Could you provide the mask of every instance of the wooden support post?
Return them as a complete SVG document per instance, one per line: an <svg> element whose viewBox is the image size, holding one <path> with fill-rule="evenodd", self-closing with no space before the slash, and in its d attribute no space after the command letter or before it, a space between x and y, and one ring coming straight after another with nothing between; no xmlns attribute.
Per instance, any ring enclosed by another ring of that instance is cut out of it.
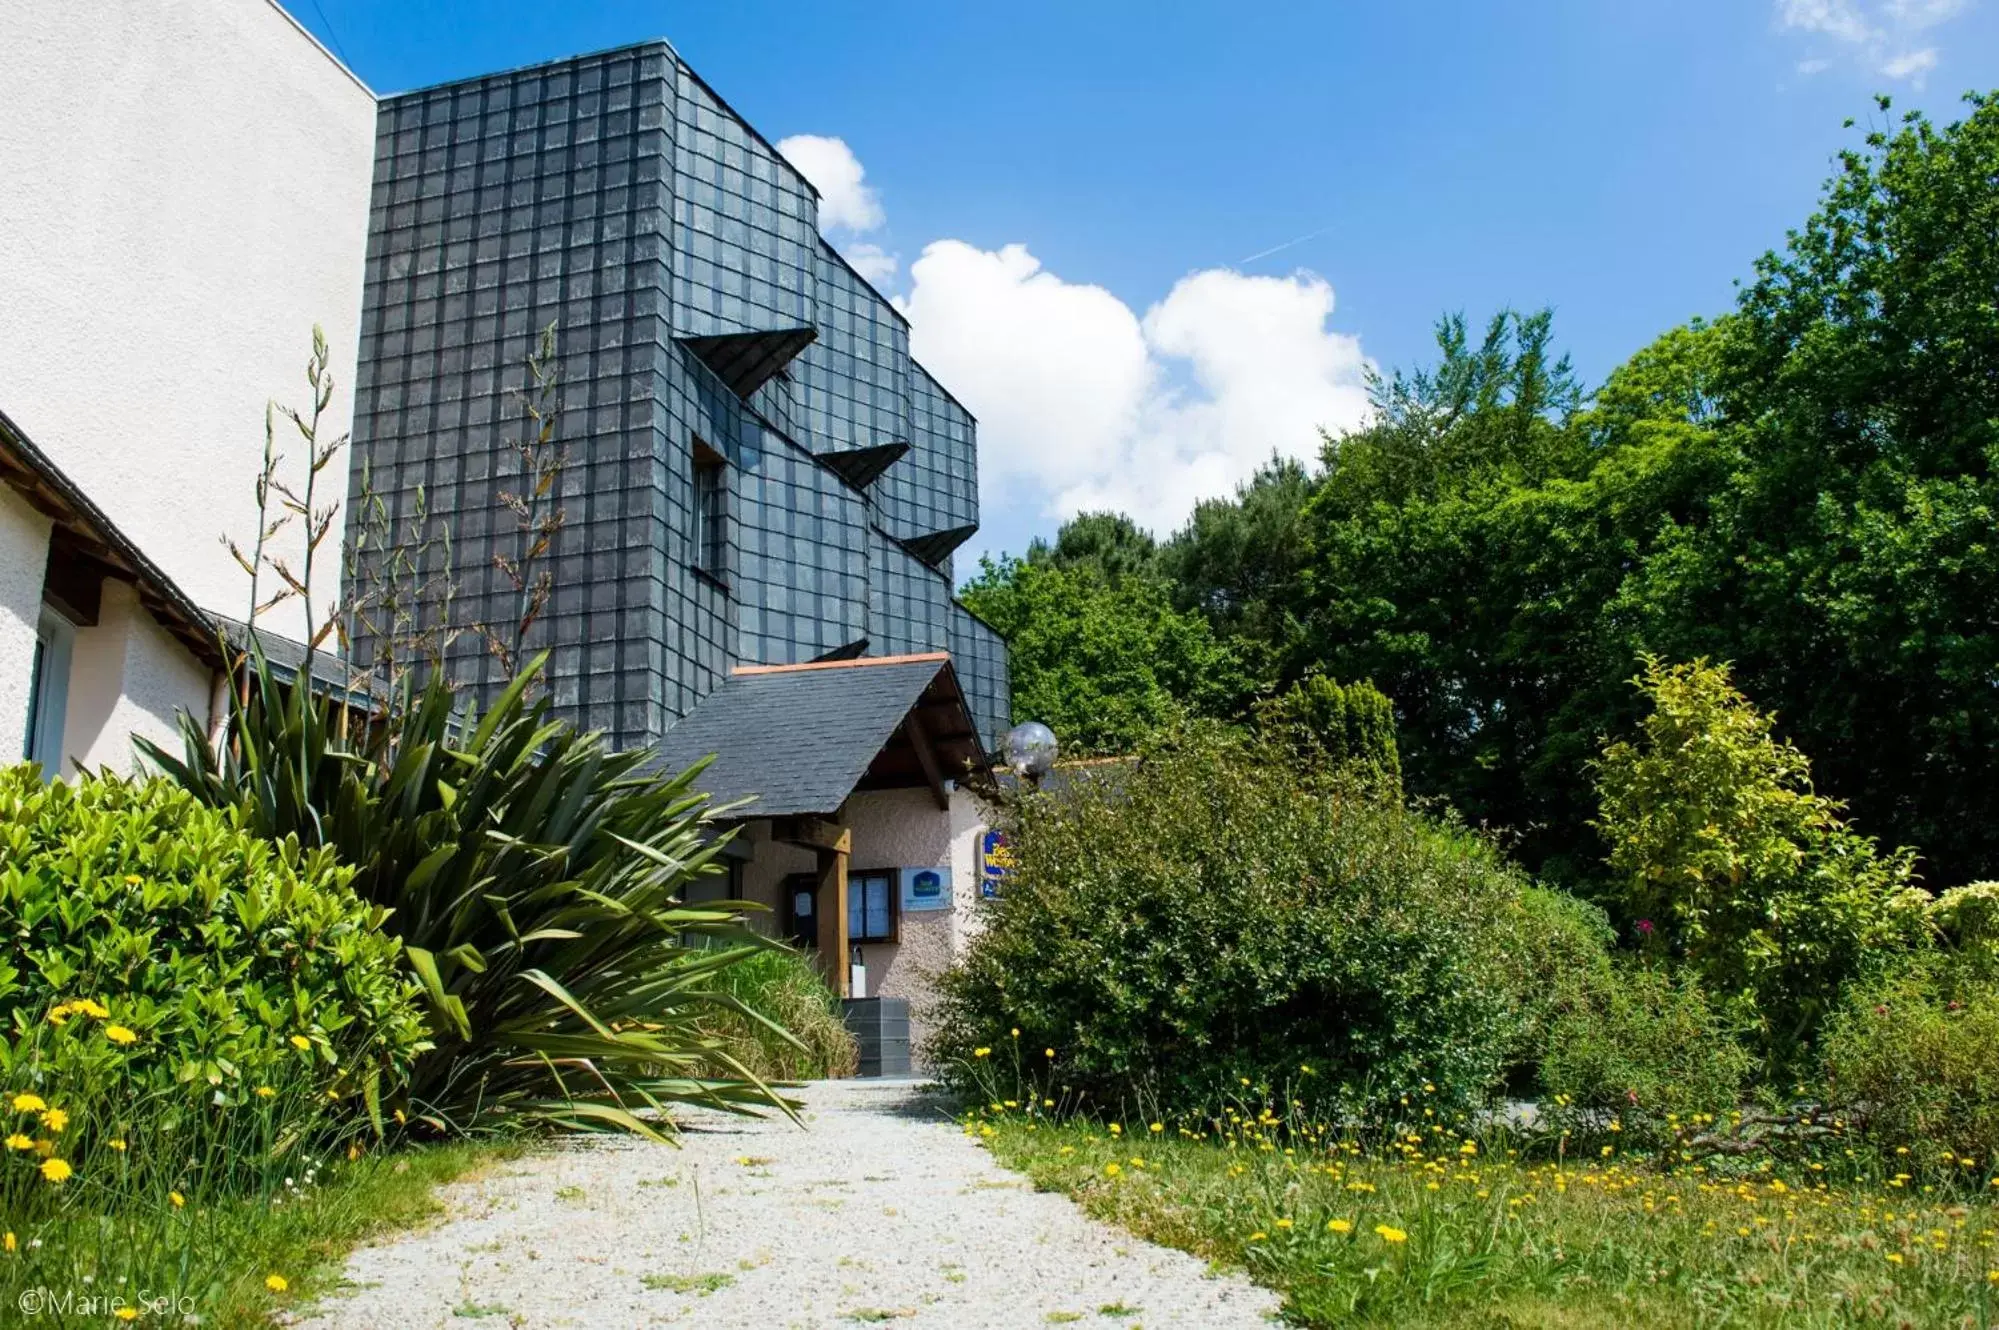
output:
<svg viewBox="0 0 1999 1330"><path fill-rule="evenodd" d="M940 811L949 811L950 799L944 787L941 769L918 708L910 711L904 720L904 726L920 769Z"/></svg>
<svg viewBox="0 0 1999 1330"><path fill-rule="evenodd" d="M850 996L849 968L848 865L851 834L842 829L834 847L816 847L818 881L815 902L817 945L822 964L827 967L827 977L837 996L844 998Z"/></svg>

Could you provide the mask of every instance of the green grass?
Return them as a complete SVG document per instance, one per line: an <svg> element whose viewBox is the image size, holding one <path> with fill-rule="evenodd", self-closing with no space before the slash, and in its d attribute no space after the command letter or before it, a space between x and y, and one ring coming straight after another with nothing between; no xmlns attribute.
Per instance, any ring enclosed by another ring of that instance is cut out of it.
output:
<svg viewBox="0 0 1999 1330"><path fill-rule="evenodd" d="M729 1286L735 1282L734 1277L726 1273L712 1272L694 1275L680 1275L660 1273L642 1275L641 1282L646 1289L657 1291L661 1290L684 1294L693 1294L704 1297Z"/></svg>
<svg viewBox="0 0 1999 1330"><path fill-rule="evenodd" d="M1964 1188L1925 1185L1919 1178L1835 1185L1805 1164L1684 1162L1674 1171L1614 1155L1559 1163L1509 1160L1503 1148L1436 1131L1372 1153L1350 1143L1285 1148L1273 1131L1246 1122L1233 1142L1145 1131L1114 1136L1099 1127L1001 1114L967 1127L1004 1164L1027 1173L1040 1188L1068 1193L1093 1214L1146 1237L1239 1270L1284 1295L1286 1315L1305 1326L1390 1325L1399 1327L1988 1326L1999 1320L1999 1205Z"/></svg>
<svg viewBox="0 0 1999 1330"><path fill-rule="evenodd" d="M124 1323L113 1318L114 1298L141 1312L138 1324L178 1323L190 1311L206 1326L234 1330L271 1325L273 1316L339 1287L343 1257L355 1244L376 1233L410 1227L438 1212L433 1188L520 1153L516 1145L450 1144L332 1163L313 1185L271 1197L250 1197L131 1209L109 1219L77 1210L16 1233L13 1253L0 1252L0 1308L17 1309L24 1293L72 1291L78 1299L67 1314L58 1307L41 1310L30 1323L38 1327L100 1326ZM105 1300L91 1313L80 1309L85 1296ZM266 1286L273 1275L285 1283L281 1291Z"/></svg>

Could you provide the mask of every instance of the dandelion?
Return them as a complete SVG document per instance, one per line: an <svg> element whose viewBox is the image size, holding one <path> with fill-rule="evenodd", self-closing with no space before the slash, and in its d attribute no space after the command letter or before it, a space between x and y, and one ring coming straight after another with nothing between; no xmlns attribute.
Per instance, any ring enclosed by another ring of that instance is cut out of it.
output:
<svg viewBox="0 0 1999 1330"><path fill-rule="evenodd" d="M40 1165L40 1172L50 1184L60 1184L72 1176L73 1171L70 1165L60 1158L51 1156Z"/></svg>
<svg viewBox="0 0 1999 1330"><path fill-rule="evenodd" d="M5 1139L5 1144L8 1149L18 1151L28 1151L34 1149L34 1143L30 1137L16 1131Z"/></svg>
<svg viewBox="0 0 1999 1330"><path fill-rule="evenodd" d="M1339 1234L1346 1234L1351 1232L1354 1224L1349 1220L1342 1218L1334 1218L1327 1223L1327 1230Z"/></svg>
<svg viewBox="0 0 1999 1330"><path fill-rule="evenodd" d="M1121 1135L1123 1130L1121 1124L1113 1122L1107 1126L1109 1131L1113 1136Z"/></svg>
<svg viewBox="0 0 1999 1330"><path fill-rule="evenodd" d="M65 1129L69 1121L69 1116L66 1111L58 1108L51 1108L42 1113L42 1122L52 1134L59 1134Z"/></svg>
<svg viewBox="0 0 1999 1330"><path fill-rule="evenodd" d="M265 1287L275 1293L284 1293L289 1287L288 1280L281 1275L273 1273L266 1276Z"/></svg>
<svg viewBox="0 0 1999 1330"><path fill-rule="evenodd" d="M1294 1225L1294 1221L1288 1217L1283 1217L1275 1221L1274 1227L1281 1230L1286 1230L1291 1229Z"/></svg>
<svg viewBox="0 0 1999 1330"><path fill-rule="evenodd" d="M111 1149L122 1153L126 1151L128 1147L126 1141L122 1138L114 1138L106 1141L106 1145Z"/></svg>
<svg viewBox="0 0 1999 1330"><path fill-rule="evenodd" d="M1258 1242L1267 1240L1268 1234L1262 1231L1256 1231L1251 1234L1248 1240L1251 1242Z"/></svg>
<svg viewBox="0 0 1999 1330"><path fill-rule="evenodd" d="M1012 1027L1010 1033L1012 1038L1017 1039L1020 1037L1021 1032L1018 1027Z"/></svg>
<svg viewBox="0 0 1999 1330"><path fill-rule="evenodd" d="M1052 1047L1044 1048L1044 1054L1047 1059L1053 1059L1055 1056L1055 1051Z"/></svg>
<svg viewBox="0 0 1999 1330"><path fill-rule="evenodd" d="M1408 1236L1405 1230L1384 1224L1376 1225L1373 1231L1385 1241L1391 1244L1399 1244L1405 1242Z"/></svg>
<svg viewBox="0 0 1999 1330"><path fill-rule="evenodd" d="M1106 1177L1111 1178L1116 1178L1122 1171L1120 1165L1115 1162L1110 1162L1105 1165L1103 1170Z"/></svg>
<svg viewBox="0 0 1999 1330"><path fill-rule="evenodd" d="M1163 1133L1164 1129L1163 1123L1159 1122L1152 1122L1149 1127L1150 1132L1156 1134Z"/></svg>
<svg viewBox="0 0 1999 1330"><path fill-rule="evenodd" d="M132 1321L138 1319L139 1313L135 1308L128 1306L119 1306L113 1313L115 1318L122 1321Z"/></svg>
<svg viewBox="0 0 1999 1330"><path fill-rule="evenodd" d="M296 1034L290 1037L290 1043L297 1049L301 1051L309 1051L311 1047L311 1040L303 1035Z"/></svg>
<svg viewBox="0 0 1999 1330"><path fill-rule="evenodd" d="M38 1112L44 1110L48 1105L37 1095L30 1093L15 1094L11 1102L12 1108L18 1112Z"/></svg>
<svg viewBox="0 0 1999 1330"><path fill-rule="evenodd" d="M254 1092L256 1096L263 1098L268 1098L274 1096L276 1092L273 1088L267 1085L257 1086Z"/></svg>
<svg viewBox="0 0 1999 1330"><path fill-rule="evenodd" d="M123 879L126 885L130 885L134 886L141 885L142 879L139 875L133 874L127 874Z"/></svg>
<svg viewBox="0 0 1999 1330"><path fill-rule="evenodd" d="M14 1232L8 1230L0 1240L0 1246L4 1246L4 1250L10 1254L15 1253L18 1249L18 1241ZM1999 1271L1994 1273L1999 1276Z"/></svg>
<svg viewBox="0 0 1999 1330"><path fill-rule="evenodd" d="M169 1195L169 1199L172 1205L176 1208L182 1208L185 1204L185 1199L183 1194L177 1191L170 1191Z"/></svg>
<svg viewBox="0 0 1999 1330"><path fill-rule="evenodd" d="M1892 1264L1900 1265L1904 1263L1904 1258L1902 1254L1898 1252L1892 1252L1887 1254L1886 1259Z"/></svg>
<svg viewBox="0 0 1999 1330"><path fill-rule="evenodd" d="M992 1051L989 1047L979 1047L974 1050L974 1057L982 1059L988 1057Z"/></svg>
<svg viewBox="0 0 1999 1330"><path fill-rule="evenodd" d="M100 1020L108 1019L111 1013L107 1007L91 998L73 999L70 1006L76 1011Z"/></svg>
<svg viewBox="0 0 1999 1330"><path fill-rule="evenodd" d="M122 1025L112 1024L106 1026L104 1031L107 1039L116 1044L123 1046L135 1043L138 1037L134 1031Z"/></svg>

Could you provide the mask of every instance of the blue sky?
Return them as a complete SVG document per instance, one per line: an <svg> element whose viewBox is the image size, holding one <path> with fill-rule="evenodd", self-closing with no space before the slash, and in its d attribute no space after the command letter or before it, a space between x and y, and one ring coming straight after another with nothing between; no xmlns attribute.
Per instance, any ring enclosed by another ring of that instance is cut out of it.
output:
<svg viewBox="0 0 1999 1330"><path fill-rule="evenodd" d="M1439 313L1553 305L1559 340L1591 382L1667 326L1729 305L1733 282L1809 212L1849 115L1866 119L1876 90L1949 119L1963 90L1999 88L1999 4L1992 0L1549 0L1545 3L1262 4L530 3L461 0L288 0L293 13L382 93L663 35L767 137L817 136L796 153L843 220L824 228L912 314L915 353L981 416L987 526L969 551L1016 549L1080 506L1123 506L1166 532L1199 496L1224 492L1270 452L1316 453L1315 427L1358 420L1360 366L1420 362Z"/></svg>

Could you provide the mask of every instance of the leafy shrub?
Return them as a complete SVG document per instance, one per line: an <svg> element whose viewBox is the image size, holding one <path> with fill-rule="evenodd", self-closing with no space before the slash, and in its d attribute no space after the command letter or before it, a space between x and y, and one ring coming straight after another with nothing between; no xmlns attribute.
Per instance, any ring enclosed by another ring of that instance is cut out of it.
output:
<svg viewBox="0 0 1999 1330"><path fill-rule="evenodd" d="M1198 1110L1247 1081L1276 1088L1316 1109L1368 1113L1433 1084L1430 1104L1465 1104L1497 1081L1518 1028L1518 1003L1500 959L1523 881L1486 843L1357 788L1301 779L1280 748L1199 724L1148 744L1119 781L1078 782L1062 792L1018 797L1003 816L1017 864L961 963L946 973L933 1061L965 1088L977 1082L981 1048L1021 1054L1095 1109Z"/></svg>
<svg viewBox="0 0 1999 1330"><path fill-rule="evenodd" d="M1518 1016L1515 1044L1509 1060L1512 1088L1529 1095L1535 1091L1540 1060L1549 1043L1551 1027L1571 995L1577 992L1601 992L1614 983L1610 948L1615 937L1601 908L1561 891L1528 885L1501 921L1500 942L1494 949L1495 961L1504 976L1504 987L1516 997Z"/></svg>
<svg viewBox="0 0 1999 1330"><path fill-rule="evenodd" d="M1652 950L1679 954L1696 969L1709 991L1760 1021L1765 1045L1781 1058L1808 1040L1845 985L1870 962L1920 939L1925 895L1914 886L1914 851L1884 852L1841 819L1842 805L1813 791L1807 757L1773 734L1773 723L1732 686L1727 668L1702 661L1670 666L1648 656L1636 684L1653 704L1637 741L1609 744L1597 768L1601 813L1595 825L1610 845L1609 863L1619 876L1622 901Z"/></svg>
<svg viewBox="0 0 1999 1330"><path fill-rule="evenodd" d="M1999 1157L1999 983L1955 974L1947 962L1929 958L1854 990L1828 1025L1822 1043L1829 1096L1883 1149L1908 1148L1925 1162L1941 1146L1982 1161Z"/></svg>
<svg viewBox="0 0 1999 1330"><path fill-rule="evenodd" d="M1352 769L1382 783L1386 788L1400 788L1400 767L1395 736L1393 708L1388 698L1367 681L1343 685L1323 675L1313 673L1255 709L1259 726L1269 736L1288 745L1301 763L1311 766Z"/></svg>
<svg viewBox="0 0 1999 1330"><path fill-rule="evenodd" d="M331 851L264 841L165 782L133 783L107 776L44 785L35 767L0 769L0 1099L28 1094L45 1108L0 1115L5 1131L46 1147L9 1149L0 1163L11 1175L55 1157L68 1166L115 1141L122 1167L164 1167L174 1176L207 1151L224 1172L245 1160L227 1157L247 1130L267 1146L310 1139L398 1091L425 1042L420 1003L377 908L358 899Z"/></svg>
<svg viewBox="0 0 1999 1330"><path fill-rule="evenodd" d="M1628 961L1603 970L1576 971L1558 981L1541 1049L1540 1074L1542 1092L1577 1109L1611 1111L1638 1143L1655 1143L1668 1134L1670 1116L1686 1121L1696 1114L1719 1115L1737 1107L1753 1061L1692 977Z"/></svg>
<svg viewBox="0 0 1999 1330"><path fill-rule="evenodd" d="M1999 978L1999 882L1980 882L1944 891L1925 908L1926 921L1950 953L1955 969L1989 978Z"/></svg>
<svg viewBox="0 0 1999 1330"><path fill-rule="evenodd" d="M636 1112L688 1100L725 1108L784 1105L699 1020L719 1006L748 1012L715 986L722 972L766 943L742 924L743 903L680 904L684 884L708 871L724 843L688 773L650 774L648 750L607 751L601 737L549 719L547 698L531 699L538 659L481 715L435 674L420 689L406 677L384 713L352 728L335 702L289 685L260 654L250 663L248 697L234 709L219 753L196 719L183 716L181 757L139 740L151 760L208 805L233 809L259 834L330 847L355 867L354 888L366 899L391 909L407 962L428 999L435 1045L413 1067L407 1096L418 1117L438 1130L461 1130L526 1113L569 1126L612 1126L652 1133ZM688 937L738 946L688 946Z"/></svg>
<svg viewBox="0 0 1999 1330"><path fill-rule="evenodd" d="M787 947L751 954L719 974L718 989L740 1003L744 1011L720 1007L704 1019L701 1028L722 1041L749 1070L763 1079L787 1081L852 1075L858 1064L858 1045L843 1021L838 998L806 957Z"/></svg>

